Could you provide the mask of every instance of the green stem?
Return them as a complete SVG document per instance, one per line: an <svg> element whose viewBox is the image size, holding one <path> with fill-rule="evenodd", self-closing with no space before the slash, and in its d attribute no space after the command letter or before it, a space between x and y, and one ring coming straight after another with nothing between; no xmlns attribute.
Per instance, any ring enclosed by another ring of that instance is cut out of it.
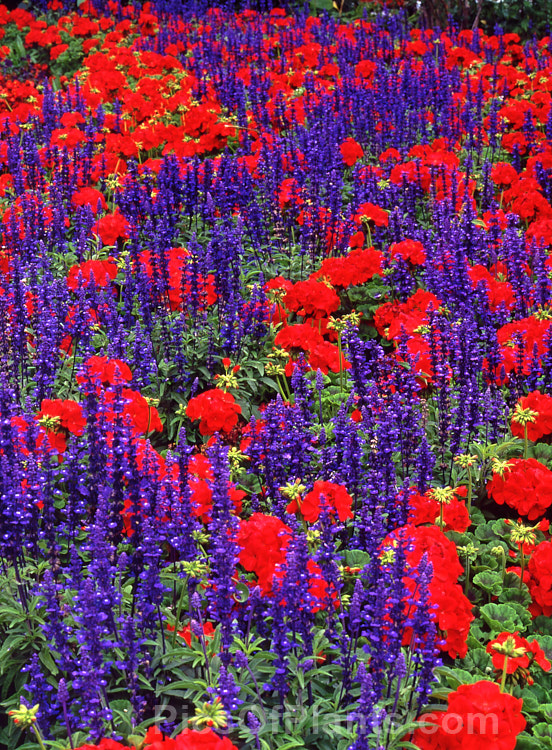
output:
<svg viewBox="0 0 552 750"><path fill-rule="evenodd" d="M185 417L181 416L178 421L178 424L175 436L175 445L179 445L180 438L180 434L184 421Z"/></svg>
<svg viewBox="0 0 552 750"><path fill-rule="evenodd" d="M508 657L506 654L504 657L503 671L502 674L500 689L503 694L505 691L505 686L507 674L507 669Z"/></svg>
<svg viewBox="0 0 552 750"><path fill-rule="evenodd" d="M467 507L468 513L469 515L471 511L472 497L473 484L472 477L471 468L468 467L468 488Z"/></svg>
<svg viewBox="0 0 552 750"><path fill-rule="evenodd" d="M288 401L290 404L292 400L291 392L288 383L287 378L284 374L283 376L281 376L284 387L284 390L281 391L281 394L284 401Z"/></svg>
<svg viewBox="0 0 552 750"><path fill-rule="evenodd" d="M523 544L522 542L521 551L521 564L520 583L519 588L522 589L523 585L523 581L525 565L525 556L523 548Z"/></svg>
<svg viewBox="0 0 552 750"><path fill-rule="evenodd" d="M340 391L340 395L343 394L343 372L342 351L342 347L341 330L338 334L338 346L339 368L340 366L339 373Z"/></svg>
<svg viewBox="0 0 552 750"><path fill-rule="evenodd" d="M177 608L174 626L174 631L172 637L171 644L171 648L174 649L176 643L176 639L178 634L178 629L180 621L181 612L182 612L184 596L186 591L186 587L184 584L182 590L179 600Z"/></svg>
<svg viewBox="0 0 552 750"><path fill-rule="evenodd" d="M42 750L46 750L40 731L37 726L33 725L31 728L35 735L38 744L41 749Z"/></svg>
<svg viewBox="0 0 552 750"><path fill-rule="evenodd" d="M523 458L527 460L529 447L528 442L528 428L526 423L524 426L524 451Z"/></svg>

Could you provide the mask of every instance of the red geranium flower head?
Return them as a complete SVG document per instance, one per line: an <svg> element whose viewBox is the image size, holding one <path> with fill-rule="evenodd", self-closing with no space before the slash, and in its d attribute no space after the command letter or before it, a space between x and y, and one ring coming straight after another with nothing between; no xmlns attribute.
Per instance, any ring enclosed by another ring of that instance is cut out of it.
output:
<svg viewBox="0 0 552 750"><path fill-rule="evenodd" d="M487 492L492 499L499 504L506 504L517 511L520 515L525 516L530 520L541 518L552 503L552 471L543 464L533 458L525 459L516 458L510 460L502 470L493 474L493 478L487 483Z"/></svg>
<svg viewBox="0 0 552 750"><path fill-rule="evenodd" d="M525 429L527 432L527 438L532 441L537 441L543 436L552 434L552 397L548 395L542 394L538 391L533 392L519 399L514 408L511 424L511 430L513 435L520 438L525 438Z"/></svg>
<svg viewBox="0 0 552 750"><path fill-rule="evenodd" d="M241 407L236 402L232 394L216 388L207 391L191 399L188 403L186 414L193 421L200 419L199 431L203 435L211 435L220 431L228 433L238 424L238 417L241 413Z"/></svg>
<svg viewBox="0 0 552 750"><path fill-rule="evenodd" d="M98 210L98 203L103 211L108 207L104 196L99 190L90 187L80 188L80 190L73 194L72 201L73 205L78 206L89 206L93 213L93 214L97 214Z"/></svg>
<svg viewBox="0 0 552 750"><path fill-rule="evenodd" d="M348 138L340 145L340 151L345 165L351 167L360 159L364 157L364 151L358 142L352 138Z"/></svg>
<svg viewBox="0 0 552 750"><path fill-rule="evenodd" d="M192 644L192 638L197 638L196 632L192 628L192 624L190 622L176 633L190 648ZM204 639L212 639L215 634L215 628L211 622L206 622L201 625L197 623L198 627L202 630ZM166 629L170 632L174 632L175 628L174 625L169 624Z"/></svg>
<svg viewBox="0 0 552 750"><path fill-rule="evenodd" d="M552 541L542 541L535 549L532 553L527 566L526 571L529 577L528 584L529 589L532 599L532 603L529 608L531 614L535 617L542 614L548 617L552 616Z"/></svg>
<svg viewBox="0 0 552 750"><path fill-rule="evenodd" d="M528 671L535 662L543 671L549 671L552 665L546 658L545 654L535 639L530 642L524 638L517 631L513 633L503 632L489 643L486 649L492 656L493 668L502 675L505 668L507 675L515 675L514 683L533 684L533 679Z"/></svg>
<svg viewBox="0 0 552 750"><path fill-rule="evenodd" d="M66 447L66 441L69 434L82 435L86 424L81 405L77 402L70 400L55 399L57 400L44 399L41 404L41 409L38 415L38 420L42 426L46 429L49 442L52 448L61 453L65 451Z"/></svg>
<svg viewBox="0 0 552 750"><path fill-rule="evenodd" d="M301 500L299 496L292 499L286 509L286 513L295 513L299 511L305 520L311 524L317 521L324 507L333 515L337 515L342 522L353 517L352 506L353 500L344 486L326 481L315 481L312 491Z"/></svg>
<svg viewBox="0 0 552 750"><path fill-rule="evenodd" d="M128 388L123 388L122 395L124 403L122 411L123 416L127 418L133 433L136 436L154 431L163 432L163 425L156 407L146 398L138 392ZM110 390L103 393L104 402L108 408L107 416L113 420L116 415L110 410L115 400L115 395L114 391Z"/></svg>
<svg viewBox="0 0 552 750"><path fill-rule="evenodd" d="M433 577L429 586L430 600L436 606L434 617L442 638L438 646L453 658L466 656L467 650L467 639L471 623L474 618L471 604L457 582L459 575L463 572L455 545L437 526L409 526L396 530L388 540L392 543L400 534L407 545L406 554L409 569L414 570L425 555L433 570ZM411 617L416 607L415 600L419 592L415 579L410 576L406 576L404 582L413 599L405 606L408 610Z"/></svg>
<svg viewBox="0 0 552 750"><path fill-rule="evenodd" d="M506 693L501 692L498 684L484 680L468 685L462 685L454 692L448 693L448 711L422 715L419 720L423 722L429 721L433 726L421 727L415 731L412 740L421 750L492 750L514 750L518 734L522 732L527 723L521 712L523 700Z"/></svg>
<svg viewBox="0 0 552 750"><path fill-rule="evenodd" d="M121 360L97 356L93 356L88 358L84 364L83 372L77 376L77 382L82 383L86 382L86 377L83 373L86 373L92 381L98 381L103 385L113 385L132 380L132 373L128 365Z"/></svg>
<svg viewBox="0 0 552 750"><path fill-rule="evenodd" d="M425 262L426 258L425 248L421 242L409 239L407 239L400 242L392 244L390 248L390 254L391 258L402 257L403 260L411 262L414 265L421 265Z"/></svg>
<svg viewBox="0 0 552 750"><path fill-rule="evenodd" d="M388 212L380 207L368 202L361 205L355 213L354 218L355 223L359 226L363 223L373 223L375 226L384 227L388 226L389 218Z"/></svg>
<svg viewBox="0 0 552 750"><path fill-rule="evenodd" d="M316 319L326 317L337 310L340 306L340 300L337 294L331 285L325 283L314 279L307 279L309 280L297 282L287 293L283 299L283 303L289 312L295 312L302 316L309 315Z"/></svg>
<svg viewBox="0 0 552 750"><path fill-rule="evenodd" d="M147 434L151 431L163 432L163 426L156 408L143 396L139 392L126 388L122 390L122 394L127 403L124 408L123 413L129 416L133 427L137 434Z"/></svg>
<svg viewBox="0 0 552 750"><path fill-rule="evenodd" d="M272 589L273 579L279 568L285 562L287 549L292 533L292 529L276 517L254 512L248 520L241 520L236 542L241 549L239 560L240 564L248 571L255 573L258 579L258 584L264 594L271 593Z"/></svg>
<svg viewBox="0 0 552 750"><path fill-rule="evenodd" d="M105 260L91 260L72 266L69 270L67 280L67 287L75 291L79 285L79 280L82 279L82 284L86 287L94 284L100 287L105 287L117 276L118 270L116 263L113 259Z"/></svg>
<svg viewBox="0 0 552 750"><path fill-rule="evenodd" d="M103 244L107 246L115 245L118 239L128 239L130 226L124 216L118 212L106 215L97 221L96 228L97 232L101 239Z"/></svg>

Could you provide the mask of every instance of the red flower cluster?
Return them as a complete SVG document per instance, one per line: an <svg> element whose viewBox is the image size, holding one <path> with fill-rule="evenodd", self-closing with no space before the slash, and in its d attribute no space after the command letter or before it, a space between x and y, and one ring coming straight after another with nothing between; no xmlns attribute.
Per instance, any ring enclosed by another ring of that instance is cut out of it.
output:
<svg viewBox="0 0 552 750"><path fill-rule="evenodd" d="M435 620L444 641L439 647L453 658L466 656L467 650L467 639L471 622L474 618L470 601L466 597L457 581L463 570L459 560L455 544L436 526L407 526L402 528L404 540L412 546L407 552L407 561L411 569L415 569L425 553L433 568L433 577L429 587L431 602L436 605ZM417 588L413 579L407 576L404 582L416 598ZM399 531L394 533L399 537Z"/></svg>
<svg viewBox="0 0 552 750"><path fill-rule="evenodd" d="M488 681L480 681L470 685L460 685L458 689L447 696L448 707L446 711L420 715L419 722L430 722L431 726L421 727L415 731L411 741L422 750L491 750L514 750L517 736L526 726L525 718L521 714L523 700L501 692L498 684Z"/></svg>
<svg viewBox="0 0 552 750"><path fill-rule="evenodd" d="M392 259L399 257L406 261L408 261L414 265L421 265L425 262L426 258L425 248L421 242L409 239L406 239L397 243L393 243L390 248L390 255Z"/></svg>
<svg viewBox="0 0 552 750"><path fill-rule="evenodd" d="M104 356L92 356L87 359L84 364L81 373L77 375L77 381L81 384L85 383L88 377L93 382L97 381L104 386L120 384L126 381L128 382L132 380L132 373L128 365L121 360L115 359L109 359Z"/></svg>
<svg viewBox="0 0 552 750"><path fill-rule="evenodd" d="M495 311L502 306L508 310L512 308L515 302L515 298L512 286L508 281L497 279L488 269L481 265L475 265L468 269L468 274L472 282L472 288L477 288L480 284L484 285L489 303L491 311Z"/></svg>
<svg viewBox="0 0 552 750"><path fill-rule="evenodd" d="M359 248L353 249L347 256L341 257L327 258L322 262L319 270L312 275L316 278L327 278L333 286L346 288L350 286L363 284L374 276L381 274L383 254L372 247L363 249Z"/></svg>
<svg viewBox="0 0 552 750"><path fill-rule="evenodd" d="M528 562L524 579L527 583L532 599L532 603L529 607L531 614L535 617L539 615L544 615L548 617L552 616L552 541L544 541L537 545Z"/></svg>
<svg viewBox="0 0 552 750"><path fill-rule="evenodd" d="M106 215L97 221L96 230L102 241L103 245L110 246L115 245L118 239L127 239L129 235L129 225L126 219L120 213L116 212L115 213Z"/></svg>
<svg viewBox="0 0 552 750"><path fill-rule="evenodd" d="M514 410L514 414L511 423L511 430L513 435L520 438L524 438L525 434L525 429L520 420L516 416L522 411L529 410L534 413L533 420L526 423L527 435L528 439L535 442L544 436L552 434L552 397L548 395L542 394L538 391L533 392L519 399Z"/></svg>
<svg viewBox="0 0 552 750"><path fill-rule="evenodd" d="M54 399L56 400L44 399L41 404L41 409L37 417L39 422L46 431L50 447L60 453L66 451L68 434L82 435L86 424L81 405L77 402L70 400Z"/></svg>
<svg viewBox="0 0 552 750"><path fill-rule="evenodd" d="M188 485L191 491L191 501L194 515L199 518L205 523L209 523L212 507L212 494L211 483L213 480L213 473L212 466L208 458L204 454L198 453L190 458L188 466ZM229 497L233 504L235 513L238 514L242 512L242 500L247 494L229 482L228 489Z"/></svg>
<svg viewBox="0 0 552 750"><path fill-rule="evenodd" d="M445 503L443 509L444 531L454 531L464 533L469 527L471 523L465 502L466 486L456 488L454 496L449 503ZM415 494L409 498L409 522L416 526L423 524L435 524L440 515L440 503L433 498L430 490L423 495ZM462 496L461 500L458 495Z"/></svg>
<svg viewBox="0 0 552 750"><path fill-rule="evenodd" d="M300 186L295 178L285 178L281 184L278 196L278 200L281 210L285 210L293 205L299 207L303 205L304 201L301 197L301 190Z"/></svg>
<svg viewBox="0 0 552 750"><path fill-rule="evenodd" d="M516 458L509 461L503 472L494 474L492 479L487 484L487 492L492 499L499 504L505 504L514 509L521 515L526 517L530 520L541 518L552 503L552 472L543 464L532 458L526 459Z"/></svg>
<svg viewBox="0 0 552 750"><path fill-rule="evenodd" d="M344 162L347 166L352 167L360 159L364 157L364 152L362 148L355 139L349 137L340 146L340 151Z"/></svg>
<svg viewBox="0 0 552 750"><path fill-rule="evenodd" d="M425 335L420 329L428 325L431 311L435 311L442 305L441 300L433 294L422 289L418 289L412 296L403 303L396 302L386 302L376 310L374 317L374 323L378 333L388 340L393 340L397 347L401 337L405 333L409 335L406 345L408 358L397 351L395 355L399 361L408 360L408 364L412 366L418 376L417 381L421 388L425 388L431 382L434 375L432 365L430 347Z"/></svg>
<svg viewBox="0 0 552 750"><path fill-rule="evenodd" d="M203 435L211 435L220 431L228 433L238 424L238 417L241 413L241 407L236 403L232 394L216 388L207 391L191 399L188 403L186 414L193 421L200 419L199 431Z"/></svg>
<svg viewBox="0 0 552 750"><path fill-rule="evenodd" d="M493 668L502 675L505 667L508 675L516 675L516 683L521 682L533 685L534 681L529 672L530 667L535 663L544 671L549 671L552 666L535 638L530 642L520 636L518 630L512 634L505 631L487 644L486 652L492 655Z"/></svg>
<svg viewBox="0 0 552 750"><path fill-rule="evenodd" d="M341 353L340 359L338 347L325 340L321 334L309 323L290 325L282 328L275 337L275 346L280 347L293 354L303 351L307 356L307 361L311 368L320 369L325 375L330 370L338 372L342 369L348 369L350 365ZM293 364L291 360L286 368L286 375L291 375L293 371Z"/></svg>
<svg viewBox="0 0 552 750"><path fill-rule="evenodd" d="M352 506L353 500L346 490L344 486L330 482L324 481L316 481L313 486L313 490L306 495L303 500L298 499L294 499L287 505L286 512L291 514L300 511L304 519L310 523L315 523L318 519L325 506L333 516L336 513L340 521L344 521L353 517Z"/></svg>
<svg viewBox="0 0 552 750"><path fill-rule="evenodd" d="M340 299L332 287L320 281L313 279L309 279L305 281L299 281L289 290L283 299L283 303L288 310L302 316L310 316L316 320L320 318L327 317L334 312L340 307Z"/></svg>
<svg viewBox="0 0 552 750"><path fill-rule="evenodd" d="M283 578L288 546L293 532L291 528L275 517L255 512L247 521L241 520L236 540L241 549L239 562L245 569L256 574L259 587L264 595L277 595L278 582ZM339 602L336 590L325 580L320 567L314 560L308 559L307 566L309 581L308 592L314 600L309 603L310 611L315 612L324 607L329 597L337 607Z"/></svg>
<svg viewBox="0 0 552 750"><path fill-rule="evenodd" d="M196 635L192 630L191 624L189 623L177 632L178 636L183 639L190 648L192 644L192 639L198 640ZM212 639L215 634L215 628L211 622L206 622L202 624L203 637L206 639ZM170 632L174 632L174 625L167 625L167 630Z"/></svg>
<svg viewBox="0 0 552 750"><path fill-rule="evenodd" d="M86 287L94 285L101 287L107 286L117 275L118 269L114 259L111 258L106 260L91 260L72 266L69 270L67 278L67 287L72 290L76 290L79 286L79 283Z"/></svg>
<svg viewBox="0 0 552 750"><path fill-rule="evenodd" d="M98 204L100 204L101 209L104 210L107 208L107 204L104 195L97 189L90 187L83 187L73 194L72 203L75 206L89 206L93 213L93 214L97 214L98 210Z"/></svg>
<svg viewBox="0 0 552 750"><path fill-rule="evenodd" d="M378 333L389 340L397 339L401 336L403 329L409 334L413 334L416 329L428 323L430 310L438 310L442 303L435 295L419 288L405 303L388 302L379 307L375 313L374 320Z"/></svg>
<svg viewBox="0 0 552 750"><path fill-rule="evenodd" d="M285 562L287 548L292 532L291 528L276 517L254 512L248 520L241 520L236 542L241 549L239 560L240 564L248 571L256 574L259 586L264 595L272 593L273 578L281 565Z"/></svg>
<svg viewBox="0 0 552 750"><path fill-rule="evenodd" d="M536 353L538 361L548 349L544 341L551 325L551 320L540 320L533 316L506 324L497 330L497 337L502 357L502 362L506 375L514 371L518 372L520 368L518 362L520 349L521 351L521 374L528 375L532 368ZM503 383L498 372L496 379L499 385Z"/></svg>
<svg viewBox="0 0 552 750"><path fill-rule="evenodd" d="M186 729L174 738L164 736L156 726L149 728L141 746L143 750L237 750L236 746L226 737L221 737L209 728L200 730ZM79 746L76 750L128 750L127 746L115 740L104 738L96 745L87 744Z"/></svg>
<svg viewBox="0 0 552 750"><path fill-rule="evenodd" d="M167 737L163 737L160 732L155 733L150 729L145 739L144 750L237 750L237 747L232 743L228 737L221 737L208 727L202 730L186 729L173 739Z"/></svg>
<svg viewBox="0 0 552 750"><path fill-rule="evenodd" d="M389 218L388 212L380 207L369 202L368 202L361 205L357 210L354 216L354 220L357 225L360 226L364 223L371 223L379 227L384 227L388 226Z"/></svg>
<svg viewBox="0 0 552 750"><path fill-rule="evenodd" d="M152 431L163 432L163 426L158 411L155 406L151 405L146 398L137 391L125 388L121 391L124 402L122 414L128 419L134 436L138 436L142 434L147 434ZM103 396L104 402L107 407L106 416L113 421L115 414L113 410L113 405L115 401L116 395L113 391L106 391Z"/></svg>

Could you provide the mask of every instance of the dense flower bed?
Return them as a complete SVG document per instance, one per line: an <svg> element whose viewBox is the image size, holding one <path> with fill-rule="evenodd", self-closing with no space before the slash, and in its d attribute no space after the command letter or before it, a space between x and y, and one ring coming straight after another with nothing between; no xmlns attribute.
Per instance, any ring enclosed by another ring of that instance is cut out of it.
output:
<svg viewBox="0 0 552 750"><path fill-rule="evenodd" d="M161 750L432 748L552 748L550 724L552 632L552 546L548 518L552 504L552 43L549 37L522 45L515 34L414 29L397 11L350 20L285 12L167 11L168 3L86 2L73 12L54 0L43 13L0 7L0 693L7 717L0 729L1 746Z"/></svg>

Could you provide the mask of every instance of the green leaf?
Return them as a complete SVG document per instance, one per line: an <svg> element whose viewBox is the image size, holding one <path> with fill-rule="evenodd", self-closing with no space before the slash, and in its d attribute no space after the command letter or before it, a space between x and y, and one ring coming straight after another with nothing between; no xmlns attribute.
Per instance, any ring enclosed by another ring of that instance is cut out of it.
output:
<svg viewBox="0 0 552 750"><path fill-rule="evenodd" d="M526 627L513 606L508 604L498 604L491 603L483 605L480 609L480 615L483 620L491 630L493 637L502 632L513 632L516 630L525 630Z"/></svg>
<svg viewBox="0 0 552 750"><path fill-rule="evenodd" d="M531 597L525 585L523 589L515 588L505 588L499 595L499 601L502 603L520 604L525 609L531 601ZM519 583L519 578L516 577Z"/></svg>
<svg viewBox="0 0 552 750"><path fill-rule="evenodd" d="M495 571L488 570L488 571L477 573L473 578L473 584L486 591L490 595L497 596L502 592L502 574Z"/></svg>
<svg viewBox="0 0 552 750"><path fill-rule="evenodd" d="M276 746L278 750L291 750L291 748L298 748L296 747L305 748L304 741L300 739L289 738L289 734L283 738L286 740L284 744L277 744Z"/></svg>
<svg viewBox="0 0 552 750"><path fill-rule="evenodd" d="M524 732L517 736L516 743L516 750L541 750L544 746L536 739Z"/></svg>
<svg viewBox="0 0 552 750"><path fill-rule="evenodd" d="M544 464L549 464L552 460L552 445L541 443L530 446L529 451L529 457L534 458Z"/></svg>
<svg viewBox="0 0 552 750"><path fill-rule="evenodd" d="M461 684L472 684L476 679L473 674L465 670L443 666L435 669L435 673L440 677L443 677L446 681L447 685L455 691Z"/></svg>
<svg viewBox="0 0 552 750"><path fill-rule="evenodd" d="M249 598L250 594L250 590L248 586L244 583L238 582L236 585L236 593L234 593L234 597L235 601L242 604L246 602Z"/></svg>
<svg viewBox="0 0 552 750"><path fill-rule="evenodd" d="M540 706L540 702L533 693L529 690L524 690L523 695L523 710L524 714L538 713Z"/></svg>
<svg viewBox="0 0 552 750"><path fill-rule="evenodd" d="M487 677L487 671L491 666L491 655L487 653L485 647L480 647L469 651L464 660L464 666L471 672L478 672Z"/></svg>
<svg viewBox="0 0 552 750"><path fill-rule="evenodd" d="M535 737L542 738L546 738L552 741L552 725L545 722L541 722L533 726L532 731Z"/></svg>
<svg viewBox="0 0 552 750"><path fill-rule="evenodd" d="M52 656L50 648L43 648L39 653L39 659L49 673L53 675L58 675L59 670Z"/></svg>
<svg viewBox="0 0 552 750"><path fill-rule="evenodd" d="M499 519L492 522L491 526L496 535L503 538L509 534L510 530L504 519Z"/></svg>
<svg viewBox="0 0 552 750"><path fill-rule="evenodd" d="M515 589L520 590L520 580L519 576L514 573L506 573L504 579L504 589ZM524 587L528 592L528 590L524 583Z"/></svg>
<svg viewBox="0 0 552 750"><path fill-rule="evenodd" d="M476 538L480 541L489 541L497 539L497 535L493 528L491 524L485 523L477 526L474 533Z"/></svg>
<svg viewBox="0 0 552 750"><path fill-rule="evenodd" d="M360 567L362 568L370 562L370 556L368 553L361 550L346 550L345 553L345 564L350 567Z"/></svg>
<svg viewBox="0 0 552 750"><path fill-rule="evenodd" d="M540 615L533 620L533 626L537 634L538 633L542 633L552 635L552 618Z"/></svg>

